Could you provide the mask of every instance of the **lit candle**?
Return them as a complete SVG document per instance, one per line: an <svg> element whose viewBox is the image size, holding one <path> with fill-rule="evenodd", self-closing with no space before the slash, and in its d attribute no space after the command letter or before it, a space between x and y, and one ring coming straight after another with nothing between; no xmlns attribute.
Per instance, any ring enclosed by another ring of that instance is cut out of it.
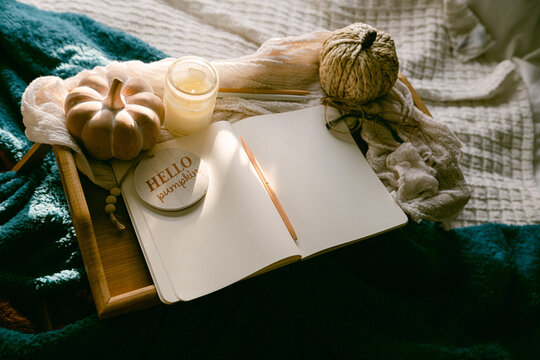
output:
<svg viewBox="0 0 540 360"><path fill-rule="evenodd" d="M164 101L165 112L164 125L167 129L176 135L184 135L192 133L208 125L211 120L219 87L219 78L216 69L207 61L199 57L191 56L187 56L176 60L169 68L166 77L166 81L163 101Z"/></svg>

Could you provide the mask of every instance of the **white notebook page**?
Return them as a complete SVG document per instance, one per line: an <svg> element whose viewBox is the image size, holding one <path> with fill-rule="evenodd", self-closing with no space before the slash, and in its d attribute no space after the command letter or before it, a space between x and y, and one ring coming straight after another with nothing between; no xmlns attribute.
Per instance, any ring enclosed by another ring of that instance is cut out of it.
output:
<svg viewBox="0 0 540 360"><path fill-rule="evenodd" d="M244 119L232 125L236 131L249 145L285 209L298 236L297 244L303 256L309 256L327 249L376 234L402 225L407 222L407 217L395 202L369 165L351 137L348 142L337 138L325 127L324 106L319 106L292 112L260 116Z"/></svg>

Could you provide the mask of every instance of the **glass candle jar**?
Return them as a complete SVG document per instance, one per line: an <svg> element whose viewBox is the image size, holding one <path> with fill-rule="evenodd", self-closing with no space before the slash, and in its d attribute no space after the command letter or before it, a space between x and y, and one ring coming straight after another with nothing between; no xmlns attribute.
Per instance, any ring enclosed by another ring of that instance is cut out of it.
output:
<svg viewBox="0 0 540 360"><path fill-rule="evenodd" d="M211 120L219 87L219 79L217 71L211 63L202 58L194 56L187 56L178 59L169 66L167 73L163 99L165 110L164 126L175 135L186 135L194 132L208 125Z"/></svg>

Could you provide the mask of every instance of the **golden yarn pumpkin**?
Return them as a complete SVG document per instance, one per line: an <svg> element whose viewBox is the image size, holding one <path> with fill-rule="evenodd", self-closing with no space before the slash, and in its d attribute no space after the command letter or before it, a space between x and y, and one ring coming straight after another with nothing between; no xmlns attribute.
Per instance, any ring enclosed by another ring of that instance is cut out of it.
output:
<svg viewBox="0 0 540 360"><path fill-rule="evenodd" d="M141 151L150 149L157 141L164 116L164 109L161 99L154 94L153 89L149 83L142 79L128 76L120 72L111 72L104 74L96 72L89 72L67 96L64 103L67 130L86 150L93 157L99 160L107 160L113 158L128 160L135 158Z"/></svg>
<svg viewBox="0 0 540 360"><path fill-rule="evenodd" d="M323 43L320 55L320 66L319 70L321 85L331 100L358 105L368 102L388 93L392 88L396 81L399 69L399 64L395 49L394 40L386 33L378 30L368 24L360 23L354 23L344 28L334 31L330 37Z"/></svg>

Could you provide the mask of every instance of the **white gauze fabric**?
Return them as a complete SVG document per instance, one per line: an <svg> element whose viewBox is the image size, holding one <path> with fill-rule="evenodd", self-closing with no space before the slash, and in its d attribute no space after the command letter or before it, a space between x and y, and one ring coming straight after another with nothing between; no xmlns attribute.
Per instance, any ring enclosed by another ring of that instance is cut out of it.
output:
<svg viewBox="0 0 540 360"><path fill-rule="evenodd" d="M445 124L436 121L416 107L408 87L398 79L389 94L362 106L361 133L362 139L369 145L366 158L401 208L416 222L425 219L440 222L447 228L453 219L463 208L470 198L470 192L459 166L462 143L457 137Z"/></svg>

